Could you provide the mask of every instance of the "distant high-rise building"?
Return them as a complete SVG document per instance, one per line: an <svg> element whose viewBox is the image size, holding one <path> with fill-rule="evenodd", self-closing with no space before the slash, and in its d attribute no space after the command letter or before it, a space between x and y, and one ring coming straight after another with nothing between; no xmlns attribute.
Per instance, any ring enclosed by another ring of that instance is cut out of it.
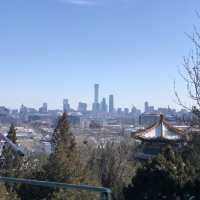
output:
<svg viewBox="0 0 200 200"><path fill-rule="evenodd" d="M92 110L94 113L100 112L99 111L99 106L100 108L99 103L93 103Z"/></svg>
<svg viewBox="0 0 200 200"><path fill-rule="evenodd" d="M28 112L28 108L26 107L22 104L20 108L20 114L24 114Z"/></svg>
<svg viewBox="0 0 200 200"><path fill-rule="evenodd" d="M137 116L141 115L141 111L134 106L133 106L131 110L131 113L136 116Z"/></svg>
<svg viewBox="0 0 200 200"><path fill-rule="evenodd" d="M118 108L117 110L117 114L120 115L122 114L122 108Z"/></svg>
<svg viewBox="0 0 200 200"><path fill-rule="evenodd" d="M94 97L93 110L92 108L93 112L98 112L100 107L99 102L99 84L95 84L94 87Z"/></svg>
<svg viewBox="0 0 200 200"><path fill-rule="evenodd" d="M151 126L152 125L159 121L160 117L160 114L156 114L142 113L144 114L140 115L140 120L139 120L141 125L145 127Z"/></svg>
<svg viewBox="0 0 200 200"><path fill-rule="evenodd" d="M155 111L154 106L149 106L149 113L154 113Z"/></svg>
<svg viewBox="0 0 200 200"><path fill-rule="evenodd" d="M3 116L9 115L10 111L10 110L3 106L0 106L0 115Z"/></svg>
<svg viewBox="0 0 200 200"><path fill-rule="evenodd" d="M114 95L110 95L109 98L109 113L113 113L114 111Z"/></svg>
<svg viewBox="0 0 200 200"><path fill-rule="evenodd" d="M100 110L101 112L106 113L107 111L107 109L106 98L103 98L101 103Z"/></svg>
<svg viewBox="0 0 200 200"><path fill-rule="evenodd" d="M94 89L94 101L95 103L99 103L99 84L95 84Z"/></svg>
<svg viewBox="0 0 200 200"><path fill-rule="evenodd" d="M146 101L144 104L144 112L147 113L149 112L149 103Z"/></svg>
<svg viewBox="0 0 200 200"><path fill-rule="evenodd" d="M85 103L79 102L78 107L78 111L82 113L86 113L87 111L87 104Z"/></svg>
<svg viewBox="0 0 200 200"><path fill-rule="evenodd" d="M171 109L168 105L168 108L158 108L158 113L164 114L165 115L176 115L176 110L175 109Z"/></svg>
<svg viewBox="0 0 200 200"><path fill-rule="evenodd" d="M45 113L49 112L48 111L48 104L47 103L43 103L42 107L39 108L39 112L44 114Z"/></svg>
<svg viewBox="0 0 200 200"><path fill-rule="evenodd" d="M124 114L127 115L129 114L129 108L125 108L124 110Z"/></svg>
<svg viewBox="0 0 200 200"><path fill-rule="evenodd" d="M137 109L134 105L131 110L132 114L133 113L137 112Z"/></svg>
<svg viewBox="0 0 200 200"><path fill-rule="evenodd" d="M70 105L68 99L64 99L63 102L63 112L69 112L70 110Z"/></svg>
<svg viewBox="0 0 200 200"><path fill-rule="evenodd" d="M22 104L20 108L20 119L25 122L26 121L27 123L28 118L28 114L27 116L28 112L28 108Z"/></svg>

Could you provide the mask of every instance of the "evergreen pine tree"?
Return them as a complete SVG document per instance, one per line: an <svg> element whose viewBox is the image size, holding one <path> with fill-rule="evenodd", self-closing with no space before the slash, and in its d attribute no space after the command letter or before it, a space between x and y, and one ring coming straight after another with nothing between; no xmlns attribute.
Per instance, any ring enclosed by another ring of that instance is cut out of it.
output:
<svg viewBox="0 0 200 200"><path fill-rule="evenodd" d="M9 139L15 144L17 143L16 129L15 128L14 124L11 124L7 137Z"/></svg>
<svg viewBox="0 0 200 200"><path fill-rule="evenodd" d="M6 176L16 176L18 175L18 171L21 165L22 159L18 152L14 151L12 147L6 142L3 149L2 153L3 161L3 175ZM17 144L16 130L14 125L12 124L10 127L7 137L15 144Z"/></svg>
<svg viewBox="0 0 200 200"><path fill-rule="evenodd" d="M71 180L72 179L74 180L75 177L78 177L79 167L81 167L81 165L78 156L79 158L78 152L76 146L75 139L69 128L69 124L67 120L67 115L65 112L62 117L60 119L52 137L52 154L50 155L48 168L48 172L49 178L54 181L75 182Z"/></svg>
<svg viewBox="0 0 200 200"><path fill-rule="evenodd" d="M4 145L3 149L2 154L3 161L1 169L1 175L7 177L19 177L20 175L20 168L22 164L22 157L6 142ZM14 125L12 124L10 127L7 137L15 144L17 144L16 130ZM13 192L14 190L13 186L9 184L6 184L6 187L9 193Z"/></svg>
<svg viewBox="0 0 200 200"><path fill-rule="evenodd" d="M125 199L130 200L134 198L140 200L148 199L151 200L162 200L160 199L171 200L184 199L184 187L187 182L191 180L190 174L191 170L190 171L190 166L186 165L180 154L173 151L173 150L170 146L165 148L161 154L151 161L145 164L142 168L138 170L136 176L132 180L132 184L124 190Z"/></svg>
<svg viewBox="0 0 200 200"><path fill-rule="evenodd" d="M81 162L79 151L76 144L74 135L71 133L66 113L64 113L62 117L59 119L58 124L56 128L52 137L52 152L49 158L48 163L44 168L45 173L46 171L47 179L50 181L62 182L66 183L77 184L89 184L87 171ZM69 191L57 190L53 192L52 199L62 199L62 196L66 196L64 197L68 199L94 199L96 198L94 196L90 198L90 195L81 192L73 191ZM85 194L87 197L85 198Z"/></svg>
<svg viewBox="0 0 200 200"><path fill-rule="evenodd" d="M52 155L55 155L58 151L58 150L62 144L65 144L66 149L75 150L76 146L75 139L73 135L70 131L69 123L68 122L68 118L66 113L65 112L59 120L56 128L53 134L51 142L52 150Z"/></svg>
<svg viewBox="0 0 200 200"><path fill-rule="evenodd" d="M57 125L53 134L51 143L52 147L52 152L47 161L41 168L32 171L28 177L30 179L44 180L48 181L68 183L77 184L87 184L96 185L91 180L88 172L81 161L80 157L80 153L75 141L75 137L71 132L66 113L65 112L61 118L58 121ZM65 199L70 200L78 200L83 199L92 200L99 199L97 195L92 193L80 191L73 190L69 190L46 188L37 186L21 185L19 193L21 200L39 200L43 199L56 200L61 200Z"/></svg>

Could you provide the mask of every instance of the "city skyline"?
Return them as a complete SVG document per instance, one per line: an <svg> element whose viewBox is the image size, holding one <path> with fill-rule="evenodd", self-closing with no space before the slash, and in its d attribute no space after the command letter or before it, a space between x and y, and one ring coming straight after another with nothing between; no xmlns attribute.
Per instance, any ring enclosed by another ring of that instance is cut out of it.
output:
<svg viewBox="0 0 200 200"><path fill-rule="evenodd" d="M181 65L183 56L187 56L191 49L191 42L185 34L193 32L193 25L199 23L195 11L200 6L200 2L196 0L186 1L179 0L162 2L155 0L148 2L142 0L130 1L113 0L105 1L77 1L54 0L16 1L7 0L0 3L0 23L1 27L0 36L0 54L1 82L0 89L1 93L0 104L12 108L18 108L22 103L30 107L34 106L40 107L42 102L48 102L50 108L62 108L62 99L67 97L72 103L72 107L76 108L79 101L87 102L91 106L93 102L91 86L95 81L102 85L101 96L114 94L117 107L130 107L134 105L139 108L143 108L143 102L147 100L157 107L165 107L170 106L179 108L174 101L173 81L177 80L177 89L183 99L188 101L187 96L183 88L183 83L178 72Z"/></svg>
<svg viewBox="0 0 200 200"><path fill-rule="evenodd" d="M101 94L101 85L100 85L96 83L94 85L93 95L91 99L93 98L93 102L91 105L87 102L85 102L80 99L75 107L71 105L75 105L70 100L70 99L66 97L62 99L62 104L58 107L50 107L48 101L44 102L45 101L39 103L41 104L37 107L36 105L29 105L22 103L19 107L15 108L7 107L9 109L14 109L20 110L21 107L25 108L29 108L38 109L39 111L40 112L45 113L49 110L53 110L58 109L63 111L64 112L69 112L73 110L76 111L91 111L94 113L102 113L100 112L107 113L114 113L120 111L120 110L125 112L130 111L137 108L142 112L146 113L150 112L151 113L161 108L166 108L177 109L172 106L169 105L165 106L156 106L151 102L145 100L142 107L138 107L133 104L130 106L122 106L116 105L115 101L116 97L112 94L108 94L103 96L99 95ZM178 108L177 111L183 109L181 106L179 110ZM4 105L0 105L0 107L2 106L6 106Z"/></svg>

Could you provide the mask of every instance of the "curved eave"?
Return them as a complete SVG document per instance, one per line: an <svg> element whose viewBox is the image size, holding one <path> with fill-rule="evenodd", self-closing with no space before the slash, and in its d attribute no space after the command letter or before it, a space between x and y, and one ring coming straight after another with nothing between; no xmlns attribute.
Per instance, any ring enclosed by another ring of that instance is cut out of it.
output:
<svg viewBox="0 0 200 200"><path fill-rule="evenodd" d="M133 133L131 133L132 137L134 137L138 135L145 135L143 134L147 133L155 128L160 125L160 122L156 122L156 123L149 127L145 129L139 130Z"/></svg>
<svg viewBox="0 0 200 200"><path fill-rule="evenodd" d="M172 125L167 122L168 121L163 120L163 124L167 127L167 129L178 134L182 136L183 135L187 132L185 130L181 130L172 126Z"/></svg>
<svg viewBox="0 0 200 200"><path fill-rule="evenodd" d="M183 138L177 139L170 139L161 137L155 138L146 138L138 136L136 136L135 139L138 140L142 141L143 142L165 142L170 143L170 142L172 143L181 142L185 140Z"/></svg>
<svg viewBox="0 0 200 200"><path fill-rule="evenodd" d="M185 130L181 130L177 128L174 127L166 121L162 115L161 116L159 122L157 122L151 126L143 130L140 130L135 132L130 135L134 138L135 138L139 136L139 137L143 137L145 134L149 132L155 128L159 127L162 123L163 124L167 127L168 130L176 133L176 134L181 136L182 138L186 133L186 131Z"/></svg>

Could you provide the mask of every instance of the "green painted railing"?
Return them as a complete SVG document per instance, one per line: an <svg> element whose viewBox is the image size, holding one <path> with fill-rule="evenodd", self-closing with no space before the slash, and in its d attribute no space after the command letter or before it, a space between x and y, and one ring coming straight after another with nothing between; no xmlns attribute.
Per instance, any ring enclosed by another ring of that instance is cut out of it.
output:
<svg viewBox="0 0 200 200"><path fill-rule="evenodd" d="M55 188L69 189L78 190L84 190L84 191L100 193L101 195L101 200L109 200L110 198L111 190L107 188L100 187L96 187L85 185L81 185L69 184L54 182L40 181L36 180L24 179L13 178L5 177L0 177L0 182L8 183L23 184L38 186L44 187Z"/></svg>

